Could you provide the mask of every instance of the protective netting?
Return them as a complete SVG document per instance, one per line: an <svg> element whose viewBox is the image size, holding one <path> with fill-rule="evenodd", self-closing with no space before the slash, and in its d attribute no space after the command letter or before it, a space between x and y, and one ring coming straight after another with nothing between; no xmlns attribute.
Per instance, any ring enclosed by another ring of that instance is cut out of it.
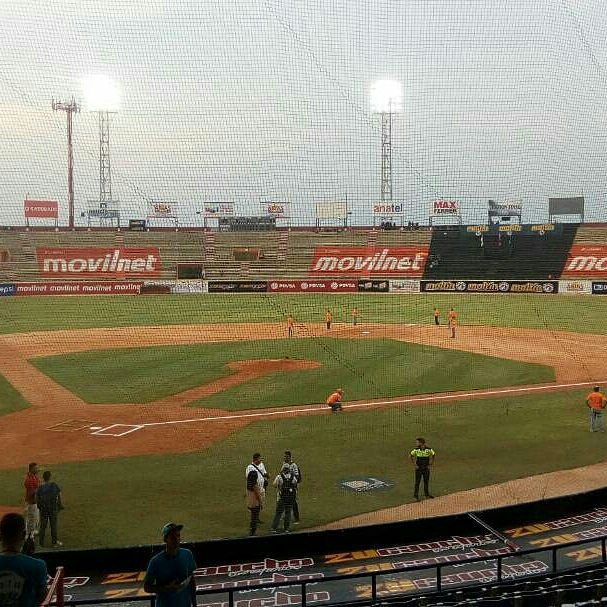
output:
<svg viewBox="0 0 607 607"><path fill-rule="evenodd" d="M465 223L484 219L487 199L522 199L526 221L545 220L548 196L585 195L587 220L601 219L604 196L606 59L602 37L607 21L602 1L505 2L456 0L449 2L365 0L353 2L297 1L118 2L106 4L58 1L0 4L0 70L2 206L0 212L3 224L23 225L23 199L59 200L60 224L67 219L65 112L51 110L51 99L81 102L82 112L74 116L74 176L76 223L86 224L80 213L99 204L99 117L83 106L82 78L99 74L115 80L121 91L120 111L110 116L112 200L117 200L124 218L147 216L152 202L172 203L182 224L201 225L204 202L232 201L241 215L262 214L259 201L289 201L294 224L314 224L317 203L346 201L352 224L370 224L370 205L381 200L381 118L370 110L369 91L374 80L390 78L402 84L403 111L392 120L392 202L403 203L405 220L427 222L429 202L438 197L460 200Z"/></svg>

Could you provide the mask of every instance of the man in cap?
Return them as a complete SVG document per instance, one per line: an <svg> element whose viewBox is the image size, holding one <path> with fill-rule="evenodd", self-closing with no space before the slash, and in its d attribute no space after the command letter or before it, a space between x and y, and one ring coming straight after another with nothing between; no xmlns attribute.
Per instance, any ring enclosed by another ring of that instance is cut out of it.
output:
<svg viewBox="0 0 607 607"><path fill-rule="evenodd" d="M150 594L156 594L156 607L196 607L196 587L194 576L196 565L191 551L180 547L182 525L172 522L166 524L162 529L162 535L165 545L165 550L151 558L144 579L144 591Z"/></svg>

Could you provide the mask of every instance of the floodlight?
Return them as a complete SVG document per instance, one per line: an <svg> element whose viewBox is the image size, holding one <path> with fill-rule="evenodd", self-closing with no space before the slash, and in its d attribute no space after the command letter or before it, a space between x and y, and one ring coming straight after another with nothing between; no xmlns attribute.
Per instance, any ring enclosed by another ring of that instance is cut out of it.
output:
<svg viewBox="0 0 607 607"><path fill-rule="evenodd" d="M400 82L391 80L379 80L372 84L370 90L370 99L372 112L377 113L398 113L403 111L403 97L402 86Z"/></svg>
<svg viewBox="0 0 607 607"><path fill-rule="evenodd" d="M120 91L117 83L108 77L103 75L94 75L82 79L82 85L85 101L84 105L87 111L102 112L114 112L118 111L120 103Z"/></svg>

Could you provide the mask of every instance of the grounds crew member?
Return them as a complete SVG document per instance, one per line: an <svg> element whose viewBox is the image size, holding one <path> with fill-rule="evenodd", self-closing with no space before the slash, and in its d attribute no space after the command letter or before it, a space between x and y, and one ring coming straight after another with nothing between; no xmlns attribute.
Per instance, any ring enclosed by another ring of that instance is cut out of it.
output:
<svg viewBox="0 0 607 607"><path fill-rule="evenodd" d="M297 480L292 472L291 464L284 462L281 471L276 477L272 485L277 488L278 494L275 515L272 523L271 530L274 533L278 533L278 526L284 513L284 532L289 534L293 507L296 497Z"/></svg>
<svg viewBox="0 0 607 607"><path fill-rule="evenodd" d="M295 493L293 503L293 524L299 524L300 518L298 499L298 490L300 483L301 485L302 477L301 470L298 464L293 460L291 451L287 450L284 453L284 463L289 465L291 472L296 480Z"/></svg>
<svg viewBox="0 0 607 607"><path fill-rule="evenodd" d="M586 403L590 410L590 432L605 432L604 412L607 401L605 395L600 390L600 386L595 386L592 392L587 396Z"/></svg>
<svg viewBox="0 0 607 607"><path fill-rule="evenodd" d="M414 495L415 499L419 501L419 488L420 482L423 477L424 487L424 493L426 498L434 498L429 492L430 466L434 463L435 453L433 449L427 446L424 438L416 438L417 446L410 453L410 458L415 468L415 476Z"/></svg>
<svg viewBox="0 0 607 607"><path fill-rule="evenodd" d="M437 327L440 323L439 319L440 317L440 311L439 309L435 307L433 312L435 325L437 325Z"/></svg>
<svg viewBox="0 0 607 607"><path fill-rule="evenodd" d="M326 400L326 404L331 407L331 412L335 413L342 410L342 402L344 391L340 388L336 389Z"/></svg>

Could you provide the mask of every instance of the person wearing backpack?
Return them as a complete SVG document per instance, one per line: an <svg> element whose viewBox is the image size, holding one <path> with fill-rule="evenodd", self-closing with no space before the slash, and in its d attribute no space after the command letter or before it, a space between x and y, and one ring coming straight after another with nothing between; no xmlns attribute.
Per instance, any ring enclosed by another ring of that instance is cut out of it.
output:
<svg viewBox="0 0 607 607"><path fill-rule="evenodd" d="M293 461L291 451L287 450L284 454L284 463L289 465L292 473L297 482L295 489L292 511L293 517L293 524L299 524L300 518L298 499L298 490L302 480L301 468Z"/></svg>
<svg viewBox="0 0 607 607"><path fill-rule="evenodd" d="M284 532L289 534L293 504L295 500L297 481L291 470L291 465L284 463L280 473L276 477L273 484L278 490L278 497L275 514L271 528L272 533L278 533L278 526L284 513Z"/></svg>

